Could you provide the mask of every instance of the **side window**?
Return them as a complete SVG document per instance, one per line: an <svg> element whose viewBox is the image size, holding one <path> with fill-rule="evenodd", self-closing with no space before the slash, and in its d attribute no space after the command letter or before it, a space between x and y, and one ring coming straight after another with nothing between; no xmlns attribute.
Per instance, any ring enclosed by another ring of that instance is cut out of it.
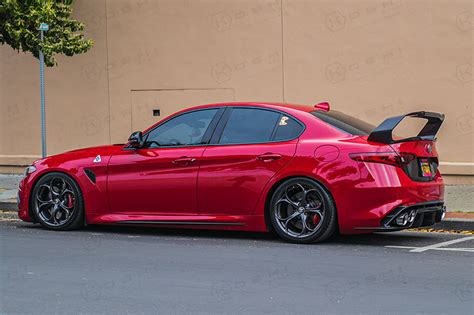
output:
<svg viewBox="0 0 474 315"><path fill-rule="evenodd" d="M207 109L183 114L169 120L154 129L147 135L146 142L146 146L152 148L163 146L181 146L201 144L204 134L217 111L217 109Z"/></svg>
<svg viewBox="0 0 474 315"><path fill-rule="evenodd" d="M298 122L294 119L283 114L280 118L275 134L273 140L276 141L282 141L284 140L293 139L299 136L302 131L304 127Z"/></svg>
<svg viewBox="0 0 474 315"><path fill-rule="evenodd" d="M255 143L259 143L271 141L273 133L280 117L280 114L276 112L251 108L236 108L233 109L221 136L219 143L222 144L232 144Z"/></svg>

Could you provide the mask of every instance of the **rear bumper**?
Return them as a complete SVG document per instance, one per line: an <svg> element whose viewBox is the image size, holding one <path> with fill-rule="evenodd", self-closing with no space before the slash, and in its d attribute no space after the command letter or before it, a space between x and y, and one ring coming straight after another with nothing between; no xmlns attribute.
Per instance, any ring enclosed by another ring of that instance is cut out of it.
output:
<svg viewBox="0 0 474 315"><path fill-rule="evenodd" d="M444 217L446 212L446 208L443 201L430 201L410 205L408 206L401 206L396 208L385 216L382 220L380 226L376 227L355 227L354 230L387 231L396 231L411 228L430 226L441 221Z"/></svg>
<svg viewBox="0 0 474 315"><path fill-rule="evenodd" d="M408 227L395 227L390 224L386 226L386 218L404 209L416 209L423 208L427 205L434 206L435 210L428 208L424 211L442 213L444 196L444 182L438 171L432 182L418 182L411 180L403 170L393 166L374 163L367 163L360 166L361 181L355 185L354 189L349 189L342 187L334 193L338 214L340 232L344 234L365 233L378 230L398 230ZM425 226L435 224L436 220L430 224L429 215L425 214L421 222L415 223ZM416 220L420 220L422 211L416 210Z"/></svg>

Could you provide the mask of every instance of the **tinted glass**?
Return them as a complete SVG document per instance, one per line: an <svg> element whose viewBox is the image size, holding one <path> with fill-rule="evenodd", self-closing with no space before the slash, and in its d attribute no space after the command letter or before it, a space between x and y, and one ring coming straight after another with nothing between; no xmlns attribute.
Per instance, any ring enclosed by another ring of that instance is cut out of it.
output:
<svg viewBox="0 0 474 315"><path fill-rule="evenodd" d="M281 141L286 140L293 139L299 136L303 130L303 126L294 119L290 117L283 115L282 115L278 123L277 129L274 136L274 141Z"/></svg>
<svg viewBox="0 0 474 315"><path fill-rule="evenodd" d="M315 111L310 113L311 114L336 128L341 130L349 134L356 135L368 135L375 127L375 126L361 120L337 111L321 112L323 111Z"/></svg>
<svg viewBox="0 0 474 315"><path fill-rule="evenodd" d="M147 147L172 146L180 146L201 144L204 134L217 111L217 109L211 109L207 110L202 110L183 114L164 123L153 130L148 135L146 143Z"/></svg>
<svg viewBox="0 0 474 315"><path fill-rule="evenodd" d="M279 118L280 114L276 112L265 110L256 109L235 108L232 111L219 142L219 143L224 144L255 143L270 142Z"/></svg>

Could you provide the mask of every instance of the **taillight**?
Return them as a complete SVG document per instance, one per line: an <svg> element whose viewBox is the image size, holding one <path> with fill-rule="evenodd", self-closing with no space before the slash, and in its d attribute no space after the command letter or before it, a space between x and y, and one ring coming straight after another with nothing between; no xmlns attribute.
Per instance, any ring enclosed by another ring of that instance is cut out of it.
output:
<svg viewBox="0 0 474 315"><path fill-rule="evenodd" d="M398 154L394 152L373 152L369 153L353 153L349 155L353 160L362 162L381 163L390 165L398 167L404 167L416 158L415 154L402 152Z"/></svg>

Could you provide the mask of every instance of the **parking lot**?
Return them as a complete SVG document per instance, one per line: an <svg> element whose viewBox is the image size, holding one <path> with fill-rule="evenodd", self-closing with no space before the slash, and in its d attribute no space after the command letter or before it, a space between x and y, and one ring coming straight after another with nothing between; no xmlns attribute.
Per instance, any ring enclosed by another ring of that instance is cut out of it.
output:
<svg viewBox="0 0 474 315"><path fill-rule="evenodd" d="M403 232L353 236L341 236L329 242L316 245L297 245L285 243L271 234L167 229L110 227L90 227L85 230L69 232L53 232L44 230L38 226L12 220L0 222L1 252L1 313L66 313L72 310L84 313L312 313L445 313L473 313L473 280L474 236L458 234Z"/></svg>

